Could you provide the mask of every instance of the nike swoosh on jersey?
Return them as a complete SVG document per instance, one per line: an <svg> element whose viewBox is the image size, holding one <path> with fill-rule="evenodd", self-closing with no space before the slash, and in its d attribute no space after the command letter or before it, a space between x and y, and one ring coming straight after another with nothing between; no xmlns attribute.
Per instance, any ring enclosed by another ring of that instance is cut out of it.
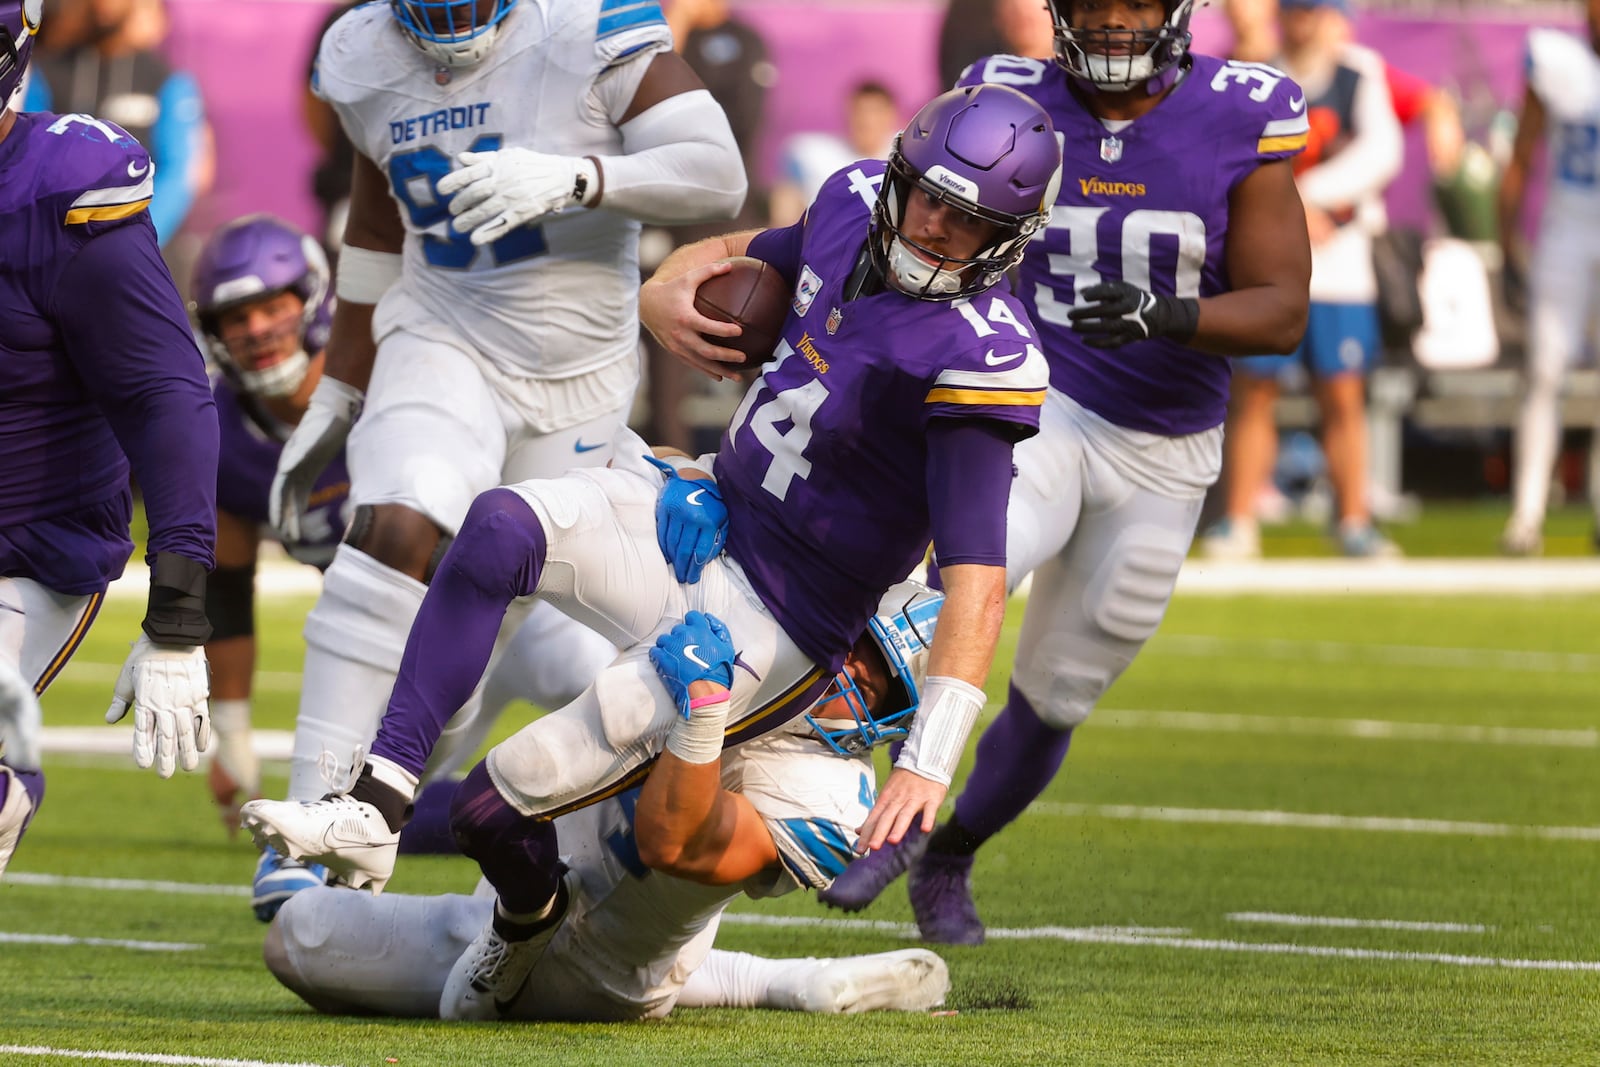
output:
<svg viewBox="0 0 1600 1067"><path fill-rule="evenodd" d="M139 179L143 177L147 172L149 168L149 163L147 160L142 167L135 162L129 162L127 168L127 172L130 178Z"/></svg>
<svg viewBox="0 0 1600 1067"><path fill-rule="evenodd" d="M585 445L580 439L575 442L574 451L578 453L584 453L604 447L604 443L589 445Z"/></svg>
<svg viewBox="0 0 1600 1067"><path fill-rule="evenodd" d="M691 505L696 506L700 506L701 500L705 493L705 489L696 489L686 497L686 502Z"/></svg>
<svg viewBox="0 0 1600 1067"><path fill-rule="evenodd" d="M692 644L684 647L683 656L704 669L710 669L712 666L697 655L698 648L698 644Z"/></svg>
<svg viewBox="0 0 1600 1067"><path fill-rule="evenodd" d="M1303 96L1290 99L1289 106L1292 112L1298 113L1304 109L1305 105L1305 100Z"/></svg>
<svg viewBox="0 0 1600 1067"><path fill-rule="evenodd" d="M986 352L984 359L985 363L991 366L1000 366L1021 358L1027 353L1025 352L1019 352L996 358L993 348Z"/></svg>

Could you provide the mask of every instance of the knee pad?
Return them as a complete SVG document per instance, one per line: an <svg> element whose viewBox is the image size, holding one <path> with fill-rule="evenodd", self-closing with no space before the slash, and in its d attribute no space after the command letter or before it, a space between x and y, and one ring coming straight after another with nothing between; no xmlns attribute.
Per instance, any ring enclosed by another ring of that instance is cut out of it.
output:
<svg viewBox="0 0 1600 1067"><path fill-rule="evenodd" d="M520 496L508 489L496 488L482 493L474 500L454 540L456 551L451 565L455 573L488 594L530 595L537 590L547 551L547 544L543 528L534 512Z"/></svg>
<svg viewBox="0 0 1600 1067"><path fill-rule="evenodd" d="M1158 526L1130 527L1121 534L1084 590L1084 610L1093 625L1114 639L1140 645L1155 633L1170 601L1188 546L1188 536Z"/></svg>

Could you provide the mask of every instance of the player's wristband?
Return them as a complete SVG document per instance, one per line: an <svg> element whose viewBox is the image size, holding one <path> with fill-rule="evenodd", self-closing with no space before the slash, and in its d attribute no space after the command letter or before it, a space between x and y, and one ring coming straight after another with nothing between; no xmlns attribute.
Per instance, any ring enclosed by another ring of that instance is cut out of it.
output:
<svg viewBox="0 0 1600 1067"><path fill-rule="evenodd" d="M691 715L687 718L676 716L667 737L666 748L684 762L699 764L712 763L720 758L728 712L731 706L731 695L727 690L714 695L692 699L690 703Z"/></svg>
<svg viewBox="0 0 1600 1067"><path fill-rule="evenodd" d="M190 646L204 644L212 633L205 611L206 568L200 563L174 553L157 552L150 564L150 582L147 611L141 628L156 644Z"/></svg>
<svg viewBox="0 0 1600 1067"><path fill-rule="evenodd" d="M382 252L347 244L341 249L336 269L335 288L338 298L349 303L375 305L387 291L401 276L403 261L401 254Z"/></svg>
<svg viewBox="0 0 1600 1067"><path fill-rule="evenodd" d="M953 677L929 676L913 725L895 765L948 787L964 750L965 744L978 715L986 704L985 692L975 686Z"/></svg>

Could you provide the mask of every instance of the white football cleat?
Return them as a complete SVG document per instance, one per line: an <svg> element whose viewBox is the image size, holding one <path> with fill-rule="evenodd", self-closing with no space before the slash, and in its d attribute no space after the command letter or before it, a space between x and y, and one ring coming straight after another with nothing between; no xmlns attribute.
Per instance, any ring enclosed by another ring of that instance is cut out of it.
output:
<svg viewBox="0 0 1600 1067"><path fill-rule="evenodd" d="M941 957L926 949L908 949L868 955L818 961L793 994L800 1010L819 1013L855 1013L880 1010L925 1011L943 1003L950 987L948 969Z"/></svg>
<svg viewBox="0 0 1600 1067"><path fill-rule="evenodd" d="M453 965L440 997L439 1017L446 1020L495 1021L505 1018L565 917L569 900L566 886L561 884L553 912L534 936L524 940L508 941L494 928L493 916Z"/></svg>
<svg viewBox="0 0 1600 1067"><path fill-rule="evenodd" d="M20 839L37 807L37 800L43 794L43 774L36 771L26 776L5 765L0 763L0 784L5 786L4 800L0 804L0 877L2 877Z"/></svg>
<svg viewBox="0 0 1600 1067"><path fill-rule="evenodd" d="M326 866L331 881L380 894L394 871L400 834L389 829L381 812L375 806L346 795L335 795L313 802L253 800L241 808L241 825L253 835L258 848L271 848L302 863Z"/></svg>

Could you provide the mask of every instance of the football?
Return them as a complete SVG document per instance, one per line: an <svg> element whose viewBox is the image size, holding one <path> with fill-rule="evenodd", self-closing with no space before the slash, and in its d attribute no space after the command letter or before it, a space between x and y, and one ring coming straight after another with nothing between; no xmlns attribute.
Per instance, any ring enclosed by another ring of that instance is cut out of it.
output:
<svg viewBox="0 0 1600 1067"><path fill-rule="evenodd" d="M740 255L724 261L733 264L733 270L712 277L700 286L695 295L695 309L707 317L740 324L744 333L734 338L703 336L711 343L740 351L746 356L745 366L753 367L771 359L790 307L791 295L790 286L778 270L760 259Z"/></svg>

